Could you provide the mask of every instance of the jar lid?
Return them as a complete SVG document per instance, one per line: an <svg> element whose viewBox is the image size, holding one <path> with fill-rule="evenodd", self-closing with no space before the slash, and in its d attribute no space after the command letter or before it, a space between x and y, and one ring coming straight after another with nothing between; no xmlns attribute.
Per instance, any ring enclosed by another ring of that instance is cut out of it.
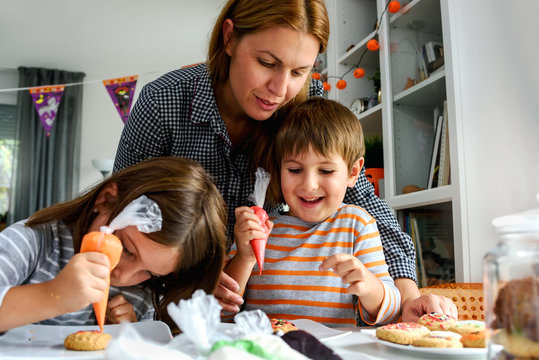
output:
<svg viewBox="0 0 539 360"><path fill-rule="evenodd" d="M537 208L514 214L496 218L492 220L492 224L495 228L498 234L521 233L539 233L539 208ZM538 198L539 200L539 193Z"/></svg>

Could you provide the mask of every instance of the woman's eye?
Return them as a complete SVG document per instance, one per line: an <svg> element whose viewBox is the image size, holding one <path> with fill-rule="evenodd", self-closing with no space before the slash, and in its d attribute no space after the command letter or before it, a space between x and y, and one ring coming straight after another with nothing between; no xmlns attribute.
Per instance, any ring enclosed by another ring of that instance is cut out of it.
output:
<svg viewBox="0 0 539 360"><path fill-rule="evenodd" d="M292 72L292 76L297 77L303 77L303 76L305 72L296 70L293 70Z"/></svg>
<svg viewBox="0 0 539 360"><path fill-rule="evenodd" d="M258 60L261 65L267 67L273 67L274 65L275 64L269 63L268 62L261 60L263 59L260 59Z"/></svg>

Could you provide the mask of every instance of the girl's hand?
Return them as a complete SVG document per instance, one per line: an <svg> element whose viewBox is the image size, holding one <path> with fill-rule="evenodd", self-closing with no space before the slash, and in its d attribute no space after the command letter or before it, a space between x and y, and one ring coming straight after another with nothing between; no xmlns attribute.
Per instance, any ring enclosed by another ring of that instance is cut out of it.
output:
<svg viewBox="0 0 539 360"><path fill-rule="evenodd" d="M62 313L66 313L79 310L87 306L92 303L100 301L104 295L104 291L108 285L107 280L110 270L109 268L110 264L108 257L102 253L94 252L88 252L75 254L68 263L56 277L49 282L49 286L50 296L56 298Z"/></svg>
<svg viewBox="0 0 539 360"><path fill-rule="evenodd" d="M319 267L320 271L325 271L332 269L335 274L341 278L343 282L349 284L347 291L352 294L362 297L368 295L376 289L379 291L382 287L381 282L374 274L369 271L359 259L352 255L342 253L340 254L336 254L326 258Z"/></svg>
<svg viewBox="0 0 539 360"><path fill-rule="evenodd" d="M267 236L263 229L259 219L251 208L243 206L245 207L239 207L235 209L235 214L236 222L234 228L234 233L237 250L238 251L237 255L245 261L255 263L256 259L253 251L250 245L250 241L254 239L266 238ZM273 226L272 222L268 220L266 224L270 232Z"/></svg>
<svg viewBox="0 0 539 360"><path fill-rule="evenodd" d="M118 295L113 298L109 300L107 308L106 317L106 324L118 324L122 322L138 322L132 303L131 305L122 295Z"/></svg>

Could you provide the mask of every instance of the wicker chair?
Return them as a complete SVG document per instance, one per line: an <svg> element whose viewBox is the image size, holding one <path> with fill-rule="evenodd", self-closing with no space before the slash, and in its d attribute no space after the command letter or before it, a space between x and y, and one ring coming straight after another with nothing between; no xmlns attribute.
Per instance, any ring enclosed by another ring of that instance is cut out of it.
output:
<svg viewBox="0 0 539 360"><path fill-rule="evenodd" d="M429 294L441 295L447 297L453 301L457 307L459 316L458 315L459 320L477 320L484 321L483 286L481 283L449 283L447 284L439 284L418 289L422 295Z"/></svg>

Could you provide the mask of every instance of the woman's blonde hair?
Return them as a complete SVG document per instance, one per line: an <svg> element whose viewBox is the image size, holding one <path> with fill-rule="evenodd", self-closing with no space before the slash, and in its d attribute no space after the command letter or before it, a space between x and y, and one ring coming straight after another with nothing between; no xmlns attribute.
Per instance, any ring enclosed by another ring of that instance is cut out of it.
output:
<svg viewBox="0 0 539 360"><path fill-rule="evenodd" d="M163 320L173 328L176 326L168 315L166 308L168 303L190 298L195 289L203 289L208 293L213 293L217 285L225 255L227 213L224 201L219 191L201 165L192 160L176 157L162 157L145 160L115 173L74 200L63 202L41 210L32 215L26 225L32 227L59 220L63 221L72 230L75 253L79 251L81 239L88 230L96 215L93 211L94 204L101 191L113 184L117 185L118 195L115 201L108 201L106 205L111 214L108 223L118 215L133 200L144 195L156 202L161 210L163 219L161 231L147 234L152 240L165 246L179 248L181 259L175 272L169 275L150 279L144 284L151 288L157 319Z"/></svg>
<svg viewBox="0 0 539 360"><path fill-rule="evenodd" d="M207 60L210 76L215 89L228 79L230 63L230 58L226 52L223 34L223 24L226 19L231 19L234 25L233 37L237 40L248 34L252 34L269 27L276 26L284 26L300 32L306 32L313 35L320 43L319 53L325 52L328 41L330 28L328 14L323 0L229 0L224 6L214 26L210 40ZM290 103L299 102L307 98L309 83L307 80L302 89Z"/></svg>
<svg viewBox="0 0 539 360"><path fill-rule="evenodd" d="M267 199L274 205L278 205L284 202L280 183L281 162L288 156L304 153L311 148L323 156L327 157L336 154L342 157L350 172L355 162L364 156L365 150L362 128L358 119L347 107L335 101L317 97L306 100L302 103L291 108L285 113L271 142L270 148L265 157L263 165L272 177L268 190Z"/></svg>

